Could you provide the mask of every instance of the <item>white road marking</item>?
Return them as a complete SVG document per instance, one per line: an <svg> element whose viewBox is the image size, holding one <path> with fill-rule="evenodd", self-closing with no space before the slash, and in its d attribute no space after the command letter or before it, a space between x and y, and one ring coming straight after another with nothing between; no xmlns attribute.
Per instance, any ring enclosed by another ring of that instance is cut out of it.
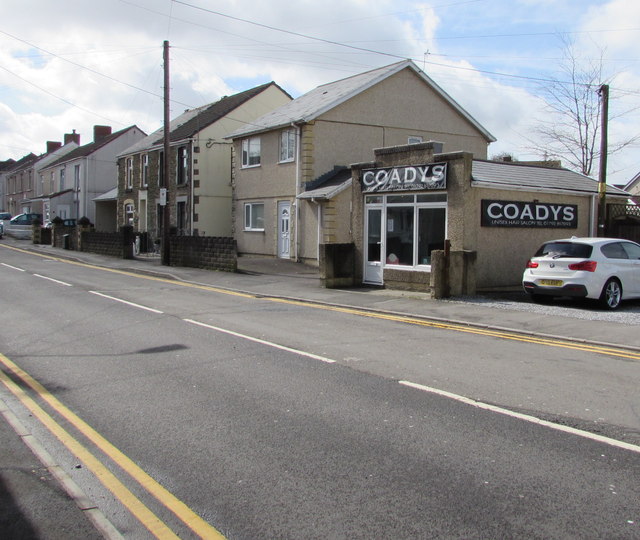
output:
<svg viewBox="0 0 640 540"><path fill-rule="evenodd" d="M73 286L69 283L68 283L45 276L38 274L32 274L36 277L50 281L59 284L70 287Z"/></svg>
<svg viewBox="0 0 640 540"><path fill-rule="evenodd" d="M25 272L25 269L24 269L17 267L4 263L0 263L1 264L4 266L9 268L15 270L23 272Z"/></svg>
<svg viewBox="0 0 640 540"><path fill-rule="evenodd" d="M88 291L92 294L100 296L109 299L134 307L152 312L158 314L163 314L163 312L159 310L131 302L115 297L111 296L95 291Z"/></svg>
<svg viewBox="0 0 640 540"><path fill-rule="evenodd" d="M317 360L327 363L334 363L337 361L322 356L296 349L281 345L275 343L225 329L189 319L182 319L186 322L213 330L261 344L278 349Z"/></svg>
<svg viewBox="0 0 640 540"><path fill-rule="evenodd" d="M520 413L471 399L460 395L408 381L399 381L400 384L430 393L439 395L478 408L505 415L514 418L539 425L549 428L581 437L633 452L640 453L640 446L628 443L586 431L555 423L540 419L533 416Z"/></svg>

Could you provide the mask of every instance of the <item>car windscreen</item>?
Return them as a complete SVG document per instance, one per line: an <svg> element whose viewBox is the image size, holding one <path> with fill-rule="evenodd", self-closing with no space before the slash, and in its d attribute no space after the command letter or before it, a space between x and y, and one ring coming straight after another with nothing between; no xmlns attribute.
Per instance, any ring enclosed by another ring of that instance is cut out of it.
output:
<svg viewBox="0 0 640 540"><path fill-rule="evenodd" d="M571 242L549 242L542 245L535 255L537 257L549 255L550 256L558 258L588 258L591 256L593 247L591 245Z"/></svg>

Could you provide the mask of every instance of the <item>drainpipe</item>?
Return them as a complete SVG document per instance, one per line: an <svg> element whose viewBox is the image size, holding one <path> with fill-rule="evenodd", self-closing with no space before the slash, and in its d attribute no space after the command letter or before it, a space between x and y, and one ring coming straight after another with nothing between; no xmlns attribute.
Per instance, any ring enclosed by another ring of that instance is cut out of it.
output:
<svg viewBox="0 0 640 540"><path fill-rule="evenodd" d="M194 139L193 137L189 139L190 141L190 169L189 171L190 175L190 236L193 236L194 226L195 203L194 200ZM197 142L199 144L199 138Z"/></svg>
<svg viewBox="0 0 640 540"><path fill-rule="evenodd" d="M299 262L299 228L300 224L299 203L298 195L300 194L301 163L302 152L301 145L301 130L299 125L292 123L291 125L296 129L296 150L297 154L296 163L296 180L295 178L296 185L295 192L296 196L294 204L295 204L295 223L294 246L294 254L296 262Z"/></svg>

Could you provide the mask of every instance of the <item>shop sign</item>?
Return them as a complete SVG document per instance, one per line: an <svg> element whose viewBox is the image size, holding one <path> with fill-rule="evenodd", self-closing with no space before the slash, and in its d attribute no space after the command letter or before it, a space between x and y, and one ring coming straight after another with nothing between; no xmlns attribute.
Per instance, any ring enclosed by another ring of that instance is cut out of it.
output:
<svg viewBox="0 0 640 540"><path fill-rule="evenodd" d="M362 175L363 193L421 190L435 190L446 189L446 183L447 163L433 163L416 166L405 166L364 170Z"/></svg>
<svg viewBox="0 0 640 540"><path fill-rule="evenodd" d="M577 228L577 205L514 201L482 200L481 226L490 227L519 227L542 228Z"/></svg>

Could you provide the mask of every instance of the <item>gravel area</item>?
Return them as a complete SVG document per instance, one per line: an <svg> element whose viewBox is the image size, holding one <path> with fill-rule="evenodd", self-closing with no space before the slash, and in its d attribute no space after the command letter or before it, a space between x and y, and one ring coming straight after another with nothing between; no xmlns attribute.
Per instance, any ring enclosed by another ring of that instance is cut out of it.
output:
<svg viewBox="0 0 640 540"><path fill-rule="evenodd" d="M555 299L549 304L537 304L531 301L524 292L500 292L464 297L459 297L446 301L480 304L488 307L507 310L522 311L539 314L546 314L587 320L602 321L631 325L640 325L640 300L625 301L616 311L608 311L599 307L597 303L592 301L563 298Z"/></svg>

